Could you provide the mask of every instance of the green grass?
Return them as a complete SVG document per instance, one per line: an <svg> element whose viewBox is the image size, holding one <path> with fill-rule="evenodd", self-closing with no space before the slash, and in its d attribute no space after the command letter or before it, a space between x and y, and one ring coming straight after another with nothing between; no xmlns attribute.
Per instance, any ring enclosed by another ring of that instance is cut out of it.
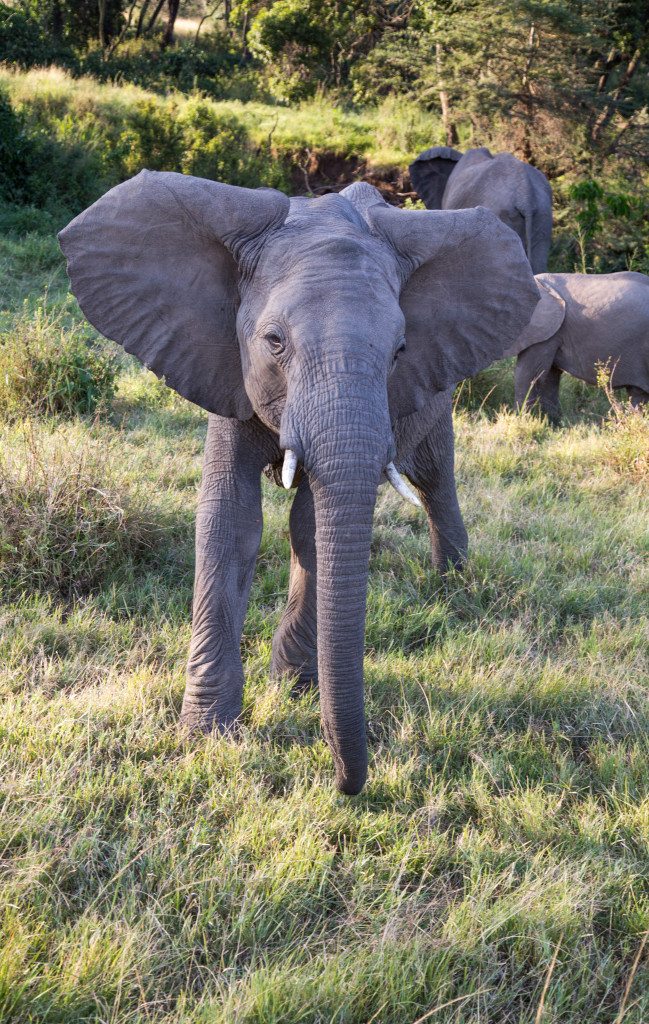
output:
<svg viewBox="0 0 649 1024"><path fill-rule="evenodd" d="M53 68L16 72L0 65L0 84L31 135L51 140L43 158L46 162L35 188L37 194L48 196L48 205L56 210L56 195L51 195L52 173L68 206L79 198L85 202L99 184L107 187L135 173L143 163L152 168L192 171L195 160L201 158L199 173L246 185L265 184L289 187L288 173L298 173L308 154L332 154L342 160L352 157L365 160L373 170L405 167L422 149L441 139L439 120L416 104L403 99L387 98L379 106L353 111L333 105L326 96L289 107L236 100L219 101L175 93L161 96L135 85L100 83L90 77L74 78L61 69ZM213 120L235 119L236 135L215 143L212 172L204 138L197 145L191 129L205 122L206 114L196 117L197 102ZM240 146L242 166L232 165L232 152ZM76 193L71 193L70 178L75 180Z"/></svg>
<svg viewBox="0 0 649 1024"><path fill-rule="evenodd" d="M290 107L235 100L207 100L208 107L218 113L236 114L244 123L258 145L270 137L282 151L304 148L372 158L380 155L380 162L407 162L430 143L430 135L439 131L437 117L402 99L388 98L381 106L354 112L333 106L328 98L322 97ZM150 101L161 110L182 110L189 101L182 95L158 96L143 88L131 84L110 85L87 77L75 79L61 69L53 68L14 72L5 67L0 72L0 84L6 88L19 109L32 112L33 116L82 117L91 112L101 120L111 121L124 116L137 102Z"/></svg>
<svg viewBox="0 0 649 1024"><path fill-rule="evenodd" d="M5 557L0 643L0 1020L49 1024L183 1022L410 1024L427 1014L443 1024L639 1024L649 1018L647 950L633 966L649 924L648 590L647 472L639 455L647 421L606 422L604 396L568 381L564 428L496 410L511 385L509 367L490 372L460 399L456 416L459 491L472 545L467 570L443 582L431 568L423 515L384 490L377 505L368 608L366 672L371 761L368 788L355 800L336 794L314 694L295 701L268 678L271 639L285 600L288 577L288 494L264 484L265 527L243 645L247 676L241 738L182 740L177 728L188 640L193 561L192 528L206 418L124 358L114 407L97 419L12 421L0 426L0 450L19 475L35 459L41 475L27 475L10 523L26 557ZM39 307L45 283L51 331L79 324L50 242L12 237L2 242L4 331ZM114 544L93 573L77 570L69 546L75 531ZM29 527L57 480L63 517ZM60 588L55 561L67 552L66 586ZM18 572L20 562L35 567L31 580ZM106 501L88 494L103 481ZM116 503L133 518L112 517Z"/></svg>

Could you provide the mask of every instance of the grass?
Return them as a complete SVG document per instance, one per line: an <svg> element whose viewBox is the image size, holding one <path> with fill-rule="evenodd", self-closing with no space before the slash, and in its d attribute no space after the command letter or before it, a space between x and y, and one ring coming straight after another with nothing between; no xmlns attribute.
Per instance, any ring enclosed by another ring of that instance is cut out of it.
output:
<svg viewBox="0 0 649 1024"><path fill-rule="evenodd" d="M280 151L291 151L308 147L317 151L328 151L343 155L356 155L379 159L381 163L406 163L430 143L430 133L438 130L437 119L414 104L410 105L404 100L387 99L381 106L352 112L332 105L328 98L322 97L290 107L235 100L206 101L216 113L235 114L242 120L257 145L265 142L269 136ZM39 69L14 74L5 68L0 76L0 81L9 91L20 109L30 106L62 115L83 114L91 110L106 118L123 113L138 101L153 100L162 108L183 107L188 101L183 96L155 97L148 91L132 84L108 85L87 77L74 79L61 69Z"/></svg>
<svg viewBox="0 0 649 1024"><path fill-rule="evenodd" d="M511 385L508 367L491 372L460 398L456 414L459 492L472 544L467 570L443 582L429 566L427 529L421 514L384 490L377 505L369 594L366 668L371 757L369 785L358 799L336 794L314 694L296 700L268 679L271 639L285 600L288 578L288 494L264 482L265 527L243 644L247 675L244 723L240 739L183 740L177 730L190 625L193 520L206 418L124 358L113 409L97 418L39 419L2 425L3 481L23 481L22 498L5 515L16 539L0 607L0 1020L10 1022L155 1024L412 1023L425 1019L451 1024L640 1024L649 1017L645 935L649 928L648 589L647 477L638 459L648 435L647 418L619 410L609 422L605 395L566 381L563 428L497 409ZM36 313L47 282L50 331L72 330L79 322L48 243L13 236L3 242L3 325ZM114 547L86 577L63 572L91 551L105 534ZM38 511L53 507L58 493L65 529ZM36 524L39 545L26 544Z"/></svg>
<svg viewBox="0 0 649 1024"><path fill-rule="evenodd" d="M440 135L439 122L415 103L388 99L376 108L357 111L343 110L323 96L292 107L237 100L216 100L175 92L163 96L134 85L100 83L90 78L74 78L56 67L15 73L0 65L0 90L8 95L19 129L28 132L32 149L29 173L13 184L27 191L25 201L47 209L61 223L70 211L77 213L105 190L145 166L157 170L179 170L247 186L268 185L291 190L293 178L303 191L305 168L322 155L331 157L337 165L365 161L369 170L393 175Z"/></svg>

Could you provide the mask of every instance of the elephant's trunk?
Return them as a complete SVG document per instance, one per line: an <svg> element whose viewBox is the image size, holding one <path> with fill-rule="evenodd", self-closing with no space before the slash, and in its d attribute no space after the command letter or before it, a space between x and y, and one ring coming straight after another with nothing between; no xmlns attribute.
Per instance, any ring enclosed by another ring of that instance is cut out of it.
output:
<svg viewBox="0 0 649 1024"><path fill-rule="evenodd" d="M367 754L363 683L364 636L368 572L373 513L380 477L390 457L391 440L385 384L372 378L365 367L365 372L330 377L310 393L308 425L304 435L304 461L314 498L316 528L318 669L323 729L335 763L337 788L348 795L358 794L367 777Z"/></svg>

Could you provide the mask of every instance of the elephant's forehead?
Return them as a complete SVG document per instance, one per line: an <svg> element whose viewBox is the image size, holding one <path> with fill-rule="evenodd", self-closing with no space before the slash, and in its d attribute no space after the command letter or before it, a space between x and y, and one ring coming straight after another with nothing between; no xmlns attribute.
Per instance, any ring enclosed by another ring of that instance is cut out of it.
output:
<svg viewBox="0 0 649 1024"><path fill-rule="evenodd" d="M322 278L349 275L353 277L378 277L389 282L397 279L395 256L383 241L371 235L365 225L359 227L344 218L327 217L297 217L288 219L283 226L275 231L262 252L259 268L267 280L317 276Z"/></svg>
<svg viewBox="0 0 649 1024"><path fill-rule="evenodd" d="M368 231L364 220L351 202L341 194L328 194L318 198L294 197L290 200L290 208L287 223L303 222L318 223L336 221L354 226L361 231Z"/></svg>

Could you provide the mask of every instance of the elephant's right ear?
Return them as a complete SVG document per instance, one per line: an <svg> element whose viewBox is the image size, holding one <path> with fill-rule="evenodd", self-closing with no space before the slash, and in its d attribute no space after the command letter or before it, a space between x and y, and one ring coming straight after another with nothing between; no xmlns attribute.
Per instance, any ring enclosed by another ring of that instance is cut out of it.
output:
<svg viewBox="0 0 649 1024"><path fill-rule="evenodd" d="M565 317L566 308L565 301L547 282L542 279L542 275L537 275L535 279L540 295L540 299L528 324L512 346L504 353L505 357L515 356L533 345L551 338L559 329Z"/></svg>
<svg viewBox="0 0 649 1024"><path fill-rule="evenodd" d="M428 149L421 153L409 167L410 178L413 186L424 203L427 209L441 209L442 198L449 177L462 155L459 151L447 146L436 146Z"/></svg>
<svg viewBox="0 0 649 1024"><path fill-rule="evenodd" d="M283 223L290 205L286 196L273 190L252 190L169 172L144 172L112 189L68 225L59 235L74 293L86 317L102 334L122 345L182 396L216 414L244 419L252 416L252 408L244 387L236 329L236 315L239 303L238 278L265 232Z"/></svg>

